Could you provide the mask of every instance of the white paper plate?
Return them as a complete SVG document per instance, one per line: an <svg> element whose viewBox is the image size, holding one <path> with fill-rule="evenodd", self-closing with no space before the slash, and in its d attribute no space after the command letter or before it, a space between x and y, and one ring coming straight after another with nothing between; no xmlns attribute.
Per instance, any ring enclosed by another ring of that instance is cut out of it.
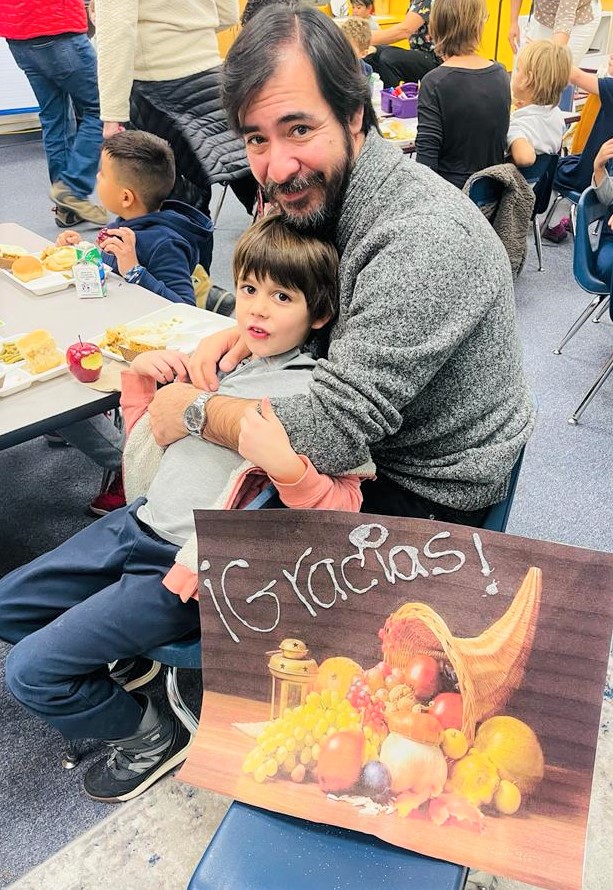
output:
<svg viewBox="0 0 613 890"><path fill-rule="evenodd" d="M0 389L0 399L26 389L32 385L33 379L31 375L14 365L3 366L2 374L5 374L4 384Z"/></svg>
<svg viewBox="0 0 613 890"><path fill-rule="evenodd" d="M28 282L23 282L12 274L10 270L4 269L0 269L0 271L12 281L33 295L40 296L64 290L75 284L69 272L65 273L57 272L45 272L42 277Z"/></svg>
<svg viewBox="0 0 613 890"><path fill-rule="evenodd" d="M122 325L128 334L144 327L150 329L150 334L141 333L142 338L150 337L159 343L159 348L177 349L187 353L193 352L201 339L213 333L235 326L236 320L186 304L173 304L159 310L142 316ZM113 360L123 362L123 357L102 347L102 353ZM103 338L104 334L98 334L88 338L89 341L99 344Z"/></svg>

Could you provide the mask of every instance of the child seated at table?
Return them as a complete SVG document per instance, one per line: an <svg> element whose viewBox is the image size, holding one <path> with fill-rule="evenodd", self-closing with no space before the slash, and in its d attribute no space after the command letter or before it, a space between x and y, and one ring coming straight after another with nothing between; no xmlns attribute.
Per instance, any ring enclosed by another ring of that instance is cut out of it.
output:
<svg viewBox="0 0 613 890"><path fill-rule="evenodd" d="M238 453L202 439L207 403L216 393L197 393L188 385L188 357L176 351L153 351L140 354L122 376L122 400L128 433L124 462L130 504L96 522L55 549L0 579L0 639L15 644L6 661L6 683L23 705L70 739L92 738L105 740L112 753L88 769L83 782L88 796L108 803L134 798L185 758L191 736L173 714L160 714L151 699L141 692L130 694L117 683L106 665L113 662L135 690L151 672L151 663L129 662L156 646L198 632L197 564L193 509L240 508L271 482L287 507L359 511L361 503L360 479L373 476L372 464L335 478L320 474L306 457L295 452L267 397L307 393L315 361L302 348L313 333L321 335L338 312L337 255L334 245L285 227L279 216L269 215L241 236L234 255L238 327L252 351L251 357L221 379L218 393L261 400L257 407L247 408L241 426ZM161 397L179 398L185 405L183 437L163 449L154 441L148 409L159 384L169 383Z"/></svg>
<svg viewBox="0 0 613 890"><path fill-rule="evenodd" d="M352 4L352 15L355 17L360 18L367 22L371 30L379 30L379 25L374 14L375 10L374 5L374 0L353 0Z"/></svg>
<svg viewBox="0 0 613 890"><path fill-rule="evenodd" d="M349 18L340 23L341 29L351 45L359 61L363 73L368 77L373 73L373 67L364 61L370 50L371 30L366 21L360 18Z"/></svg>
<svg viewBox="0 0 613 890"><path fill-rule="evenodd" d="M444 59L442 64L425 74L421 80L418 103L417 161L428 166L446 180L461 188L472 173L503 162L510 111L510 91L508 74L502 65L483 58L477 53L487 16L486 0L436 0L432 7L429 27L436 55Z"/></svg>
<svg viewBox="0 0 613 890"><path fill-rule="evenodd" d="M208 272L212 255L213 225L210 219L197 209L181 202L167 199L173 188L175 180L175 158L168 143L155 135L144 131L126 130L104 140L97 182L98 199L108 212L118 217L110 227L101 230L98 241L103 253L103 261L130 283L136 283L173 302L196 305L191 274L199 263ZM70 230L59 235L57 245L77 244L83 239L80 233Z"/></svg>
<svg viewBox="0 0 613 890"><path fill-rule="evenodd" d="M567 47L558 45L548 40L539 40L527 43L519 53L511 84L515 109L512 113L507 138L507 146L513 161L518 167L530 166L535 163L537 155L559 153L566 126L563 112L559 107L560 97L570 78L572 58Z"/></svg>

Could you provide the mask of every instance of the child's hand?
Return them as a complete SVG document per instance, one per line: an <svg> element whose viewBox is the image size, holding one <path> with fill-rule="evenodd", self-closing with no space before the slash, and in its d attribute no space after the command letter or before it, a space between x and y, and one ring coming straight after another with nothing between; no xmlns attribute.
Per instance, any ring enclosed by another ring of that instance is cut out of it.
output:
<svg viewBox="0 0 613 890"><path fill-rule="evenodd" d="M187 365L190 357L178 351L172 350L153 350L138 354L130 365L130 370L141 376L149 376L153 378L160 384L169 383L176 379L182 382L187 382L189 378Z"/></svg>
<svg viewBox="0 0 613 890"><path fill-rule="evenodd" d="M130 229L126 227L119 228L108 228L106 234L107 236L100 241L100 247L105 251L115 256L117 260L118 271L123 276L138 263L136 251L136 234Z"/></svg>
<svg viewBox="0 0 613 890"><path fill-rule="evenodd" d="M605 142L600 148L594 160L594 172L605 169L608 161L613 157L613 138Z"/></svg>
<svg viewBox="0 0 613 890"><path fill-rule="evenodd" d="M58 235L55 242L56 246L70 246L77 245L83 239L79 232L72 230L66 230Z"/></svg>
<svg viewBox="0 0 613 890"><path fill-rule="evenodd" d="M607 74L610 78L611 77L613 76L613 54L608 55Z"/></svg>
<svg viewBox="0 0 613 890"><path fill-rule="evenodd" d="M268 398L263 398L261 404L261 416L254 407L249 407L241 419L238 443L238 451L242 457L263 469L273 480L285 484L292 484L300 480L305 472L305 466L292 447L284 427L276 416Z"/></svg>

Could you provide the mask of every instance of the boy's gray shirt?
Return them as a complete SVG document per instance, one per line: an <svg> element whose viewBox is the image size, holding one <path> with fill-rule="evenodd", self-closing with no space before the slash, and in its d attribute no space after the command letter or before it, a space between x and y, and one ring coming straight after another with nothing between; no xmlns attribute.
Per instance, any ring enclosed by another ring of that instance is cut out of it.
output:
<svg viewBox="0 0 613 890"><path fill-rule="evenodd" d="M328 359L318 361L308 395L272 401L296 451L307 454L320 472L336 474L364 461L370 452L378 470L407 489L435 502L470 511L502 500L512 466L534 427L534 406L524 377L516 322L513 286L508 258L498 237L471 201L427 168L414 163L371 129L352 171L338 222L336 242L341 256L339 275L340 314L332 333Z"/></svg>

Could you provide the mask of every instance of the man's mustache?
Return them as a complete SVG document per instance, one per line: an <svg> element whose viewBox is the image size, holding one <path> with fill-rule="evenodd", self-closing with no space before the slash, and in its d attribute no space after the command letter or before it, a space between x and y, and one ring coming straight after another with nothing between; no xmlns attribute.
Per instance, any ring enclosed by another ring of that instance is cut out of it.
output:
<svg viewBox="0 0 613 890"><path fill-rule="evenodd" d="M267 197L270 201L274 201L277 196L282 195L287 195L299 192L312 186L321 186L325 184L325 179L322 173L314 173L308 176L297 176L283 183L267 182L265 189Z"/></svg>

